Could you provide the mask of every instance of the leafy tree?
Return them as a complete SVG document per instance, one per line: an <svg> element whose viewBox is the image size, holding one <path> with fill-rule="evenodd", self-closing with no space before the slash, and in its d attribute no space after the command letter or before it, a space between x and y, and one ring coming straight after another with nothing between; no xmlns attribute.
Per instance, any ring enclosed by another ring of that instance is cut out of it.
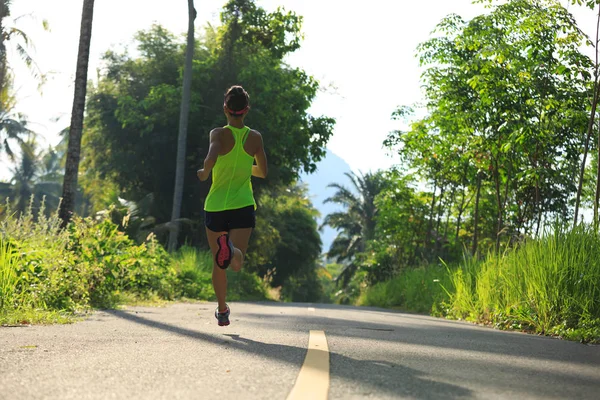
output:
<svg viewBox="0 0 600 400"><path fill-rule="evenodd" d="M317 262L321 252L321 241L317 228L316 220L318 213L309 200L306 187L292 186L288 188L282 187L264 192L259 198L257 220L257 227L251 239L247 263L249 269L257 273L261 277L267 279L272 287L283 287L282 293L285 298L294 301L314 301L320 297L321 291L317 276Z"/></svg>
<svg viewBox="0 0 600 400"><path fill-rule="evenodd" d="M385 188L375 197L375 204L378 210L376 219L375 238L367 242L367 252L370 256L366 258L364 265L367 272L367 281L372 283L384 280L396 274L403 268L417 265L423 260L429 259L426 240L428 225L428 199L425 193L419 193L412 185L413 177L404 174L398 170L392 170L382 175L386 181Z"/></svg>
<svg viewBox="0 0 600 400"><path fill-rule="evenodd" d="M194 53L193 76L181 217L200 222L203 217L203 201L208 191L208 185L197 182L196 171L208 148L208 135L211 129L223 123L222 96L229 84L242 84L250 93L252 110L246 120L248 125L257 128L263 135L268 155L270 176L266 182L256 182L255 189L259 197L261 191L293 183L301 168L310 172L324 154L324 147L332 133L334 121L326 117L312 117L307 111L319 88L318 82L301 70L288 67L283 60L286 55L298 48L301 36L300 29L301 17L279 10L269 14L252 1L231 1L224 7L219 27L208 26L203 36L197 39ZM85 173L116 184L121 198L137 202L152 192L154 199L152 214L160 224L169 221L172 207L172 190L175 174L177 118L181 96L184 49L171 33L158 25L135 36L140 57L133 57L126 53L107 52L104 58L106 68L88 102L88 115L85 143ZM203 245L203 231L196 226L183 228L180 240Z"/></svg>
<svg viewBox="0 0 600 400"><path fill-rule="evenodd" d="M496 216L494 234L495 246L499 249L502 237L509 240L523 233L538 233L545 215L565 218L570 212L570 198L576 191L576 175L586 122L586 97L589 92L588 70L593 63L579 51L585 39L572 17L558 2L537 0L512 0L492 8L489 14L479 16L468 22L455 15L445 18L436 29L440 34L419 46L419 55L423 66L428 115L412 124L407 132L393 132L386 143L399 151L404 160L433 186L429 220L429 235L454 218L458 233L464 224L465 206L474 197L471 216L472 242L475 251L482 231L489 231L489 225L480 229L482 200ZM407 114L406 109L400 109L399 114ZM492 196L496 204L487 203Z"/></svg>

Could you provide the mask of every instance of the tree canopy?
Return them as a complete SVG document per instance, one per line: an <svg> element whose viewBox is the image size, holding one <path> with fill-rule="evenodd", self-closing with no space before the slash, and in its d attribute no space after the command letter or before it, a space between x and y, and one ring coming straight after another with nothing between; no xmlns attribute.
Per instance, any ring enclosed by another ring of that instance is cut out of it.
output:
<svg viewBox="0 0 600 400"><path fill-rule="evenodd" d="M200 222L205 197L210 186L197 182L196 171L208 148L208 135L211 129L224 124L222 100L225 89L234 84L241 84L250 93L252 109L245 123L263 133L269 164L270 175L268 180L255 186L258 193L265 187L291 184L301 170L312 171L325 153L325 145L332 133L334 122L332 118L311 116L307 111L319 88L318 82L300 69L287 66L282 59L300 46L302 18L291 12L280 10L269 13L247 0L235 0L226 4L221 15L222 26L208 26L202 36L198 38L194 54L192 90L183 201L181 216ZM108 51L104 56L105 67L97 87L93 88L88 103L88 116L84 140L85 148L84 162L85 174L100 178L88 180L99 183L106 180L116 183L122 197L136 201L152 193L154 197L153 215L160 221L168 221L175 173L177 126L183 65L183 45L173 34L157 25L136 35L137 53ZM198 239L196 231L184 229L183 240Z"/></svg>

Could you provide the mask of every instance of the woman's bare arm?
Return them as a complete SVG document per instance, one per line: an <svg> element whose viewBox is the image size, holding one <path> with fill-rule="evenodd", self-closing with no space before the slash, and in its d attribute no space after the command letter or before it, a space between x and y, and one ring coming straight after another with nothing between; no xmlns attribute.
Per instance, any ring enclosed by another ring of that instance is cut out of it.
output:
<svg viewBox="0 0 600 400"><path fill-rule="evenodd" d="M268 171L267 160L262 137L260 133L256 132L258 135L259 143L259 148L255 155L256 165L253 165L252 170L252 176L262 178L266 178Z"/></svg>
<svg viewBox="0 0 600 400"><path fill-rule="evenodd" d="M207 155L204 161L204 167L196 172L198 177L201 181L206 181L210 175L213 168L216 163L220 151L221 145L218 134L219 130L215 129L210 132L210 141L209 150Z"/></svg>

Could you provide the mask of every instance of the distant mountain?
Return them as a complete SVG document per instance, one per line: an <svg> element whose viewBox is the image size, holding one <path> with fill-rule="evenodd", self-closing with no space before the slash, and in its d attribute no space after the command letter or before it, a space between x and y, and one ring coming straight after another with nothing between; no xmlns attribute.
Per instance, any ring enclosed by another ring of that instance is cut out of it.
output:
<svg viewBox="0 0 600 400"><path fill-rule="evenodd" d="M344 210L339 205L329 203L324 205L323 201L334 194L335 190L326 186L332 183L338 183L348 187L351 185L349 179L343 174L352 171L347 162L327 149L326 157L318 163L316 172L312 174L301 174L301 181L307 184L311 200L316 209L322 214L317 223L321 224L324 217L329 213ZM327 252L338 232L329 227L325 227L321 233L321 237L323 244L323 252Z"/></svg>

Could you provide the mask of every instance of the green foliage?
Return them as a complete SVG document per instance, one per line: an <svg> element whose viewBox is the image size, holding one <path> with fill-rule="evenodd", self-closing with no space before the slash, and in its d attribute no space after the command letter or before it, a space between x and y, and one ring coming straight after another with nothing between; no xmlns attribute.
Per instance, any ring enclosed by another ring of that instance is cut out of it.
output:
<svg viewBox="0 0 600 400"><path fill-rule="evenodd" d="M170 267L170 260L168 255L161 245L151 236L146 242L139 245L122 232L118 230L118 226L106 219L98 222L86 217L86 219L77 219L69 227L70 239L68 249L75 254L77 264L87 272L86 282L89 288L90 302L92 306L101 307L111 306L119 302L118 295L122 292L127 292L142 297L155 293L161 298L170 299L174 298L175 271Z"/></svg>
<svg viewBox="0 0 600 400"><path fill-rule="evenodd" d="M19 284L16 291L19 297L19 305L31 308L50 308L74 310L78 304L87 304L88 298L85 286L85 275L80 267L76 262L74 255L68 251L69 233L59 230L60 222L55 214L48 218L44 214L44 202L36 219L32 207L33 201L25 213L14 215L8 206L7 215L0 225L0 230L5 241L9 242L20 261L14 264L14 272L19 278Z"/></svg>
<svg viewBox="0 0 600 400"><path fill-rule="evenodd" d="M228 271L228 282L227 299L231 301L260 301L268 299L266 288L262 280L258 276L243 269L242 271L238 272Z"/></svg>
<svg viewBox="0 0 600 400"><path fill-rule="evenodd" d="M222 25L216 27L208 26L203 36L197 39L195 53L183 201L181 216L197 222L203 219L203 205L209 186L198 182L196 171L207 150L210 130L224 123L222 104L223 93L231 84L242 84L250 93L252 110L247 118L247 124L263 133L269 162L269 178L264 182L255 182L255 191L287 185L294 181L300 169L313 172L316 163L324 156L325 146L332 132L334 122L331 118L310 116L307 112L319 88L318 82L301 70L292 68L284 63L284 58L299 47L301 17L281 10L269 13L248 0L235 0L226 4L221 15ZM139 55L135 57L127 53L106 52L105 58L106 68L89 96L82 168L94 186L106 181L116 184L119 196L137 202L151 194L154 199L150 213L159 225L170 219L176 152L176 137L184 53L184 47L174 35L158 25L139 33L135 37ZM204 245L204 235L192 226L185 226L180 240L196 245Z"/></svg>
<svg viewBox="0 0 600 400"><path fill-rule="evenodd" d="M404 269L392 279L367 287L357 301L360 305L396 308L406 311L426 313L493 325L502 329L513 329L560 336L566 339L588 342L600 342L600 270L599 237L592 227L582 225L570 230L556 224L553 230L539 239L527 241L500 254L491 251L483 261L466 254L460 265L442 266L438 264L429 264L421 267Z"/></svg>
<svg viewBox="0 0 600 400"><path fill-rule="evenodd" d="M0 239L0 309L10 308L14 307L18 300L16 297L17 289L20 279L16 272L16 264L19 260L12 247L1 238Z"/></svg>
<svg viewBox="0 0 600 400"><path fill-rule="evenodd" d="M375 238L367 243L367 250L363 260L363 268L367 270L367 282L374 283L389 279L398 273L404 268L417 265L428 256L427 245L424 241L428 225L427 219L428 213L426 193L419 193L411 184L412 177L404 175L399 170L392 170L381 175L385 180L384 189L375 197L375 204L377 211L375 234Z"/></svg>
<svg viewBox="0 0 600 400"><path fill-rule="evenodd" d="M183 246L174 255L172 264L177 274L179 295L184 298L203 300L209 300L215 297L212 287L212 274L213 260L210 252L201 252L194 248Z"/></svg>
<svg viewBox="0 0 600 400"><path fill-rule="evenodd" d="M589 338L598 328L598 317L600 313L600 239L592 227L581 225L570 231L557 224L553 230L538 240L530 240L499 255L491 252L482 262L467 257L460 268L450 271L452 282L447 312L450 317L490 323L503 328L528 329L547 334L558 333Z"/></svg>
<svg viewBox="0 0 600 400"><path fill-rule="evenodd" d="M10 197L13 204L13 209L18 212L24 213L33 197L34 201L33 208L38 210L43 199L45 205L46 215L58 208L62 189L62 170L60 164L61 155L59 148L39 151L35 136L30 134L28 138L20 143L20 157L11 171L12 177L9 184L0 196L3 201Z"/></svg>
<svg viewBox="0 0 600 400"><path fill-rule="evenodd" d="M288 188L280 188L263 193L258 199L257 226L251 239L247 260L248 269L269 282L272 288L282 287L282 294L285 300L302 301L317 301L321 296L321 288L317 275L317 261L321 253L321 241L317 228L316 218L318 214L312 205L308 197L306 187L295 186Z"/></svg>
<svg viewBox="0 0 600 400"><path fill-rule="evenodd" d="M577 327L569 327L567 323L566 323L553 327L548 334L557 335L565 339L587 343L593 343L597 344L600 343L600 318L595 318L587 316L584 316L579 322Z"/></svg>
<svg viewBox="0 0 600 400"><path fill-rule="evenodd" d="M321 280L315 270L312 269L301 274L296 274L289 277L282 289L281 294L283 299L287 301L298 302L321 302L324 296L324 292Z"/></svg>
<svg viewBox="0 0 600 400"><path fill-rule="evenodd" d="M176 272L177 276L177 297L200 300L212 301L216 299L212 286L212 277L213 261L211 252L184 246L177 251L173 257L172 266ZM244 270L236 273L228 270L228 284L227 297L229 301L238 301L242 300L249 301L263 300L267 299L266 289L263 283L256 275Z"/></svg>
<svg viewBox="0 0 600 400"><path fill-rule="evenodd" d="M326 216L322 225L328 225L339 231L338 235L334 240L327 254L328 257L333 258L339 263L344 263L345 267L335 279L340 279L341 285L346 287L360 266L359 258L366 249L366 243L375 238L375 231L376 219L378 210L375 203L375 199L384 188L387 182L381 171L358 176L353 173L345 173L353 185L350 189L338 183L332 183L328 186L337 190L333 196L325 200L326 202L338 204L346 209L341 212L335 212Z"/></svg>
<svg viewBox="0 0 600 400"><path fill-rule="evenodd" d="M321 303L334 303L336 300L336 292L338 292L337 283L334 277L339 276L340 272L343 270L344 266L340 264L333 263L317 269L317 276L319 280L320 285L322 289L322 294L320 300Z"/></svg>
<svg viewBox="0 0 600 400"><path fill-rule="evenodd" d="M182 297L203 300L214 300L211 277L213 262L211 253L187 247L170 256L151 234L141 245L136 243L107 218L75 218L65 230L60 229L61 222L56 213L46 218L43 208L36 217L30 207L25 214L13 215L8 208L8 216L3 219L0 226L0 323L36 323L69 321L74 312L91 307L113 307L124 302L154 300L171 300ZM267 298L265 286L257 276L249 272L243 271L239 273L228 272L229 286L228 295L230 300L263 300Z"/></svg>
<svg viewBox="0 0 600 400"><path fill-rule="evenodd" d="M443 265L431 264L422 267L405 269L394 278L370 287L364 292L358 300L358 304L366 306L374 306L399 309L404 311L433 314L439 314L443 303L449 299L448 295L444 288L450 286L450 280L446 269Z"/></svg>
<svg viewBox="0 0 600 400"><path fill-rule="evenodd" d="M117 303L121 292L128 292L142 297L153 292L164 298L173 298L174 273L170 271L168 255L154 239L150 238L147 242L137 245L108 220L95 221L90 218L78 218L65 230L60 230L60 222L56 214L48 218L41 211L35 219L31 207L27 212L16 217L9 216L2 221L1 229L3 236L19 255L19 262L13 265L15 274L20 279L16 290L21 297L19 305L37 308L73 311L82 307L93 306L98 307L111 306Z"/></svg>
<svg viewBox="0 0 600 400"><path fill-rule="evenodd" d="M580 51L587 39L577 27L573 18L558 2L549 0L512 0L493 6L490 12L466 22L456 14L446 17L437 27L434 37L419 46L419 58L425 69L423 80L426 98L426 117L409 121L409 129L390 134L386 144L398 152L407 167L431 188L423 247L433 256L442 256L444 240L479 251L491 241L497 249L522 235L538 235L545 219L569 218L571 198L576 191L577 173L587 122L593 62ZM393 116L398 119L410 118L411 108L402 107ZM444 221L454 222L457 234L447 237Z"/></svg>

